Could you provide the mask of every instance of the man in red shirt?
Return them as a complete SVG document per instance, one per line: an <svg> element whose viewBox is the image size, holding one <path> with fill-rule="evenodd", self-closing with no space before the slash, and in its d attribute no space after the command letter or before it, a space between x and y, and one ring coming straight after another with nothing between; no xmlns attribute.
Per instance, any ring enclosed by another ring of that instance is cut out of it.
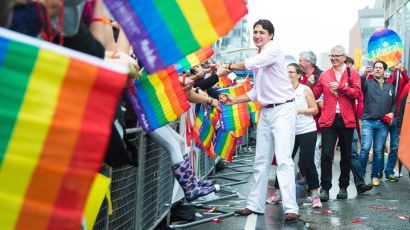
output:
<svg viewBox="0 0 410 230"><path fill-rule="evenodd" d="M319 120L319 125L321 129L322 135L321 170L321 200L326 202L329 198L329 191L332 186L331 182L332 178L332 164L334 156L334 152L337 138L339 137L341 154L339 185L340 189L337 198L340 199L347 199L347 188L349 185L349 181L351 165L351 149L353 132L356 125L356 121L353 108L354 100L359 97L361 88L360 83L360 75L354 70L350 70L350 78L344 62L346 58L345 50L341 45L333 47L329 56L333 67L322 73L313 89L316 100L323 94L323 103L322 114Z"/></svg>
<svg viewBox="0 0 410 230"><path fill-rule="evenodd" d="M386 80L387 83L391 83L395 88L396 108L392 125L389 127L390 139L390 150L388 158L384 172L385 176L388 181L398 181L398 177L394 176L394 172L393 170L395 166L397 161L397 157L399 141L400 131L398 127L398 122L396 118L399 105L400 105L400 101L398 101L398 97L402 92L404 87L409 81L409 77L408 77L406 69L402 66L400 62L397 62L391 69L391 74ZM397 74L396 71L399 71L398 78L396 78Z"/></svg>
<svg viewBox="0 0 410 230"><path fill-rule="evenodd" d="M312 88L318 80L320 75L323 71L317 67L316 62L317 58L315 54L311 51L302 51L299 56L299 64L303 71L302 76L300 82L301 83L308 86ZM316 168L318 172L320 178L320 159L321 153L320 155L321 149L320 150L321 142L321 135L320 128L318 124L319 119L321 114L322 104L323 104L321 99L317 100L318 112L316 115L312 115L316 123L317 131L317 138L315 146L315 153L314 160Z"/></svg>
<svg viewBox="0 0 410 230"><path fill-rule="evenodd" d="M319 77L322 72L316 65L316 55L311 51L304 51L300 53L299 58L299 64L301 67L303 71L300 83L307 85L311 87L317 82Z"/></svg>

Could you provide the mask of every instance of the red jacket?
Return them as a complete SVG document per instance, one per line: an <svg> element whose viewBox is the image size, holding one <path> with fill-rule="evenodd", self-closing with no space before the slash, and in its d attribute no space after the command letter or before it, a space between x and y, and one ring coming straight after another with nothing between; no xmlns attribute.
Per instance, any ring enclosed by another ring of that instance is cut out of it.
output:
<svg viewBox="0 0 410 230"><path fill-rule="evenodd" d="M356 111L355 111L357 114L357 118L360 119L361 119L363 113L364 107L364 96L362 91L360 91L360 94L358 99L357 100L357 107L355 107Z"/></svg>
<svg viewBox="0 0 410 230"><path fill-rule="evenodd" d="M337 90L337 96L330 91L329 83L337 81L332 67L330 69L322 73L318 80L317 84L313 87L313 91L316 99L319 98L322 93L324 94L323 99L323 105L322 114L319 120L319 126L322 128L326 127L330 127L333 123L335 117L336 109L336 105L337 101L339 104L341 115L345 125L348 128L356 128L355 109L354 110L355 103L355 99L359 98L361 90L361 83L359 74L354 70L351 69L351 75L350 79L351 84L348 84L348 79L347 68L343 73L339 83L339 86Z"/></svg>

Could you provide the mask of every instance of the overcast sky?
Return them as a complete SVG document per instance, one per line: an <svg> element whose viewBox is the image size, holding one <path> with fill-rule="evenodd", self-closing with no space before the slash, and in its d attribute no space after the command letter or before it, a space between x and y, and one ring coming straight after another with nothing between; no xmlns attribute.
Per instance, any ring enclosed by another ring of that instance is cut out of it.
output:
<svg viewBox="0 0 410 230"><path fill-rule="evenodd" d="M373 9L374 4L374 0L282 0L248 0L249 3L248 8L249 13L248 17L250 28L255 21L262 18L271 20L275 28L275 33L274 40L281 45L285 54L289 54L293 56L297 59L300 52L306 50L311 50L317 54L323 52L330 52L331 47L338 45L343 45L348 52L349 36L350 30L354 25L358 19L358 10L368 6Z"/></svg>

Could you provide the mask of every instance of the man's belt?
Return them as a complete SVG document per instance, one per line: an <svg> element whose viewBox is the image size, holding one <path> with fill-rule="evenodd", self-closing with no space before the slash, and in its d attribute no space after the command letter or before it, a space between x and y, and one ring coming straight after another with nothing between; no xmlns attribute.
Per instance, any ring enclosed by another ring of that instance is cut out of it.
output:
<svg viewBox="0 0 410 230"><path fill-rule="evenodd" d="M282 105L286 103L293 102L295 101L294 97L293 99L288 100L282 103L270 104L263 106L265 108L274 108L278 106Z"/></svg>

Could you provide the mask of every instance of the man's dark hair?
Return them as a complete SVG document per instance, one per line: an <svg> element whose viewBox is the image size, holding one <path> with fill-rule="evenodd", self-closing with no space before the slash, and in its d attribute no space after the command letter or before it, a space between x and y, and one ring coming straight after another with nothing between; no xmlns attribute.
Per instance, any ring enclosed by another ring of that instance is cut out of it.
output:
<svg viewBox="0 0 410 230"><path fill-rule="evenodd" d="M268 20L264 19L259 19L261 20L256 21L253 26L253 28L254 28L259 25L264 29L267 30L270 35L272 35L272 39L273 39L274 33L274 27L272 23Z"/></svg>
<svg viewBox="0 0 410 230"><path fill-rule="evenodd" d="M349 64L354 65L354 59L348 56L346 56L346 58L344 62L346 64L351 63Z"/></svg>
<svg viewBox="0 0 410 230"><path fill-rule="evenodd" d="M377 60L379 61L375 61L373 64L373 69L374 69L376 64L379 63L381 63L383 65L383 69L386 70L388 68L387 64L383 61Z"/></svg>

